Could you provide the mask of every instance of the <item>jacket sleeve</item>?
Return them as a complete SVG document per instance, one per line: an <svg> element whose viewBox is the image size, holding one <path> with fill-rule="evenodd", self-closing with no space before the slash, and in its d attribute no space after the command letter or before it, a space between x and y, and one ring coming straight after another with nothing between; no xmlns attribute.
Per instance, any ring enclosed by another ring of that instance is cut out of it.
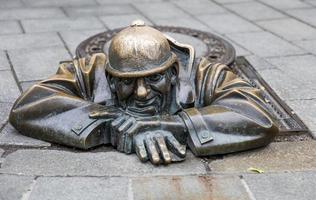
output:
<svg viewBox="0 0 316 200"><path fill-rule="evenodd" d="M106 129L104 121L89 118L89 112L103 106L95 102L95 92L99 85L101 85L105 78L100 78L100 74L104 75L105 54L96 54L88 61L83 58L69 62L61 63L56 74L50 78L34 85L20 96L16 101L10 113L10 122L21 134L35 138L47 141L66 145L86 149L107 142L109 139L102 134Z"/></svg>
<svg viewBox="0 0 316 200"><path fill-rule="evenodd" d="M252 87L250 83L240 78L230 70L227 66L220 64L211 64L203 59L197 68L195 84L196 84L196 92L198 101L195 108L186 109L180 114L182 117L188 129L189 134L188 139L188 145L195 154L200 156L222 154L250 149L260 147L269 144L278 132L278 129L268 111L262 95L262 91L256 88Z"/></svg>

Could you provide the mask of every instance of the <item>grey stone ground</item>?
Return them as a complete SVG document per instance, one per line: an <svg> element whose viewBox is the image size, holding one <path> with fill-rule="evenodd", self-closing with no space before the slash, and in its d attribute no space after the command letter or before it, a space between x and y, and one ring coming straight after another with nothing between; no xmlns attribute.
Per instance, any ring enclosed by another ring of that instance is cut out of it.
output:
<svg viewBox="0 0 316 200"><path fill-rule="evenodd" d="M8 200L51 199L236 199L262 200L266 199L311 200L316 198L316 141L308 138L303 141L275 142L266 148L248 152L229 155L220 158L195 158L191 153L185 162L169 166L154 167L149 164L141 164L134 155L129 156L118 153L109 147L104 147L88 152L80 152L67 148L58 148L48 143L21 136L7 123L10 108L20 93L34 83L54 73L59 61L71 58L78 43L92 35L106 30L128 25L134 19L142 19L149 24L183 26L213 32L231 41L237 50L237 55L245 55L264 78L300 117L308 126L314 135L316 134L316 0L173 0L131 0L0 0L0 170L0 199ZM264 174L256 174L246 170L250 167L255 167L265 170ZM198 41L192 42L200 46Z"/></svg>

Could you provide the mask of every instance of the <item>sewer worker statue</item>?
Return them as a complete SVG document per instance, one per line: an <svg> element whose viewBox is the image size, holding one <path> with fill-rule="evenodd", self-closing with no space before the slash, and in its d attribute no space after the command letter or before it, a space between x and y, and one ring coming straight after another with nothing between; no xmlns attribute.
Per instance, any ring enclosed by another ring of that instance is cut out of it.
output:
<svg viewBox="0 0 316 200"><path fill-rule="evenodd" d="M206 59L194 60L194 49L189 45L181 44L153 28L137 22L116 34L112 39L107 56L102 53L95 54L89 58L81 58L61 63L55 75L34 85L19 97L12 108L10 116L10 122L21 134L43 140L79 148L86 149L104 144L111 144L118 150L129 154L135 152L141 161L149 160L154 164L166 164L185 159L187 146L197 156L204 156L229 153L261 147L269 144L277 133L278 129L267 110L260 90L255 88L232 72L229 67L220 63L211 63Z"/></svg>

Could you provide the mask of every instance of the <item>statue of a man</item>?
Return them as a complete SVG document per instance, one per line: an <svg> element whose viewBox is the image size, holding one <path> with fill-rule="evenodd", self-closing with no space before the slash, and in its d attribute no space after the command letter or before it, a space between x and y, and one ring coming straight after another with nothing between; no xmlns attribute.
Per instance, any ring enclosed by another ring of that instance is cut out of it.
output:
<svg viewBox="0 0 316 200"><path fill-rule="evenodd" d="M202 58L198 63L194 58L194 50L190 45L180 44L157 30L141 23L137 23L122 30L112 39L107 56L101 53L94 55L90 58L81 58L61 63L56 75L34 85L17 99L10 114L10 123L23 134L35 138L79 148L86 149L103 144L111 144L121 152L130 153L135 152L142 161L150 160L153 164L169 163L184 160L187 145L196 156L222 154L246 150L263 146L269 144L278 132L277 128L267 109L260 90L255 88L232 72L228 66L219 63L213 64Z"/></svg>

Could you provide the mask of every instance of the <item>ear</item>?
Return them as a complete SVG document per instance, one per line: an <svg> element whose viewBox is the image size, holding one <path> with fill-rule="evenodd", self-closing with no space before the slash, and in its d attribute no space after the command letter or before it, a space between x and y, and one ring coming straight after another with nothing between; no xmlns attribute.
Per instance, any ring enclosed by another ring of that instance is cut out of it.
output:
<svg viewBox="0 0 316 200"><path fill-rule="evenodd" d="M178 77L179 67L179 66L178 62L175 62L171 68L171 83L172 85L176 85Z"/></svg>
<svg viewBox="0 0 316 200"><path fill-rule="evenodd" d="M106 75L109 85L110 89L112 93L116 93L115 90L116 92L115 87L115 78L112 76L108 74Z"/></svg>

